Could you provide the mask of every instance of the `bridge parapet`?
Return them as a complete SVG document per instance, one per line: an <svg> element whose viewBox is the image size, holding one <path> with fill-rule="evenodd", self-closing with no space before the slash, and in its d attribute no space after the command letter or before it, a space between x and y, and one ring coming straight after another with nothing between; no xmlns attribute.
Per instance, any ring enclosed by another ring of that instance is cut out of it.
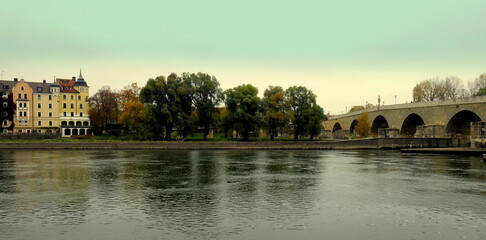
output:
<svg viewBox="0 0 486 240"><path fill-rule="evenodd" d="M379 106L381 107L376 106L368 109L337 115L330 117L329 120L339 119L340 118L357 116L363 112L367 112L370 113L378 111L394 110L403 109L421 108L434 107L446 106L455 105L476 104L481 103L486 103L486 96L477 96L473 97L461 98L458 99L442 100L422 102L416 102L400 104L389 105Z"/></svg>

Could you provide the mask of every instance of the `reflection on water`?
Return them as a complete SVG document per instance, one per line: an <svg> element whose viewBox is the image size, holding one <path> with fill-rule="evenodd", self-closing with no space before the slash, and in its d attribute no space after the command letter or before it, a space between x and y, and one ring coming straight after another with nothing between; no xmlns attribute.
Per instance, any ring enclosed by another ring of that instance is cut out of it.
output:
<svg viewBox="0 0 486 240"><path fill-rule="evenodd" d="M426 155L403 155L394 151L6 151L0 151L0 237L8 239L80 239L143 239L147 238L198 239L321 239L323 235L333 239L480 239L486 226L486 165L478 158Z"/></svg>

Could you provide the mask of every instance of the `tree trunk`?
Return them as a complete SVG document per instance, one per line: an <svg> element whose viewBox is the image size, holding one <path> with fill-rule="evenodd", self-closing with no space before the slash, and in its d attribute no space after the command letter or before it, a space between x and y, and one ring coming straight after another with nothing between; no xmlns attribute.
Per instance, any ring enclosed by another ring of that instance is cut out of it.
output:
<svg viewBox="0 0 486 240"><path fill-rule="evenodd" d="M309 140L312 141L314 137L314 134L311 134Z"/></svg>
<svg viewBox="0 0 486 240"><path fill-rule="evenodd" d="M208 138L208 136L210 129L210 128L209 124L204 124L203 135L203 139L205 142Z"/></svg>
<svg viewBox="0 0 486 240"><path fill-rule="evenodd" d="M275 135L275 121L274 121L270 119L269 120L269 132L271 140L272 141L274 141Z"/></svg>
<svg viewBox="0 0 486 240"><path fill-rule="evenodd" d="M298 141L298 137L299 135L298 131L295 131L294 134L294 141Z"/></svg>
<svg viewBox="0 0 486 240"><path fill-rule="evenodd" d="M173 130L173 126L171 125L166 125L166 133L165 140L167 141L171 141L171 134Z"/></svg>

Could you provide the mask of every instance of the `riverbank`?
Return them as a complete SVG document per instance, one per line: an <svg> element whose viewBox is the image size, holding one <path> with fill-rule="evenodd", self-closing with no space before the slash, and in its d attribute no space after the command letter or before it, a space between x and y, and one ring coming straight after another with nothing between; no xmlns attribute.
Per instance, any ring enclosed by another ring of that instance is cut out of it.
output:
<svg viewBox="0 0 486 240"><path fill-rule="evenodd" d="M239 141L171 141L93 141L86 140L80 141L24 141L0 142L0 149L34 149L57 150L161 150L351 150L374 149L394 149L426 147L448 147L450 142L446 139L431 139L379 138L370 138L368 139L361 139L337 141L324 140L320 141L251 141L247 142Z"/></svg>
<svg viewBox="0 0 486 240"><path fill-rule="evenodd" d="M287 149L304 150L312 149L321 150L333 149L332 147L320 141L292 142L229 142L205 142L175 141L171 142L163 141L148 141L100 142L80 141L78 142L4 142L0 143L0 149L35 149L58 150L138 150L283 150Z"/></svg>
<svg viewBox="0 0 486 240"><path fill-rule="evenodd" d="M417 153L438 154L457 155L476 156L482 156L482 154L486 154L486 149L484 148L413 148L411 149L401 149L402 154L403 153Z"/></svg>

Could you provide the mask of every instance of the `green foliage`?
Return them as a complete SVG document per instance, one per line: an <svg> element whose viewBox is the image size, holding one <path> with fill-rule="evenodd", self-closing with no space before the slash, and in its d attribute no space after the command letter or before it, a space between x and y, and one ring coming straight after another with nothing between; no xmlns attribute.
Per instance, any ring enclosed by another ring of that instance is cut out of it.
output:
<svg viewBox="0 0 486 240"><path fill-rule="evenodd" d="M301 86L292 86L287 89L285 93L286 95L286 103L290 111L291 120L292 124L291 125L293 132L295 142L297 141L301 135L308 133L310 134L312 138L319 133L321 128L317 126L316 122L320 119L324 119L323 109L316 105L316 95L306 88ZM313 125L310 121L314 121ZM314 114L318 114L315 117Z"/></svg>
<svg viewBox="0 0 486 240"><path fill-rule="evenodd" d="M486 94L486 87L484 87L480 89L479 90L475 95L476 96L485 96Z"/></svg>
<svg viewBox="0 0 486 240"><path fill-rule="evenodd" d="M258 92L257 88L249 84L244 84L231 89L229 89L224 92L226 106L229 111L226 122L231 123L233 128L242 132L243 136L243 140L249 140L250 132L255 131L261 123L260 111L261 101L259 97L257 96Z"/></svg>
<svg viewBox="0 0 486 240"><path fill-rule="evenodd" d="M175 126L183 135L187 134L186 129L187 131L190 116L192 111L190 88L190 84L179 77L174 72L166 78L164 76L160 76L154 79L149 79L145 87L142 88L140 92L140 98L142 102L146 104L149 119L153 125L151 125L153 129L156 133L161 134L164 129L165 131L165 140L170 141L172 132Z"/></svg>
<svg viewBox="0 0 486 240"><path fill-rule="evenodd" d="M222 100L222 91L216 78L207 74L199 72L198 74L183 73L183 79L189 83L191 92L192 102L194 106L197 113L198 124L203 127L203 137L206 141L210 130L211 125L213 121L213 116L216 111L216 107Z"/></svg>
<svg viewBox="0 0 486 240"><path fill-rule="evenodd" d="M264 116L266 123L266 127L272 141L274 140L278 133L282 131L286 123L289 118L287 110L287 106L285 102L285 93L281 86L270 86L265 90L262 102Z"/></svg>
<svg viewBox="0 0 486 240"><path fill-rule="evenodd" d="M309 139L313 141L314 137L319 135L322 129L322 122L326 120L327 120L327 118L324 113L324 110L317 104L308 109L305 114L308 119L308 124L306 128L307 132L310 136Z"/></svg>

